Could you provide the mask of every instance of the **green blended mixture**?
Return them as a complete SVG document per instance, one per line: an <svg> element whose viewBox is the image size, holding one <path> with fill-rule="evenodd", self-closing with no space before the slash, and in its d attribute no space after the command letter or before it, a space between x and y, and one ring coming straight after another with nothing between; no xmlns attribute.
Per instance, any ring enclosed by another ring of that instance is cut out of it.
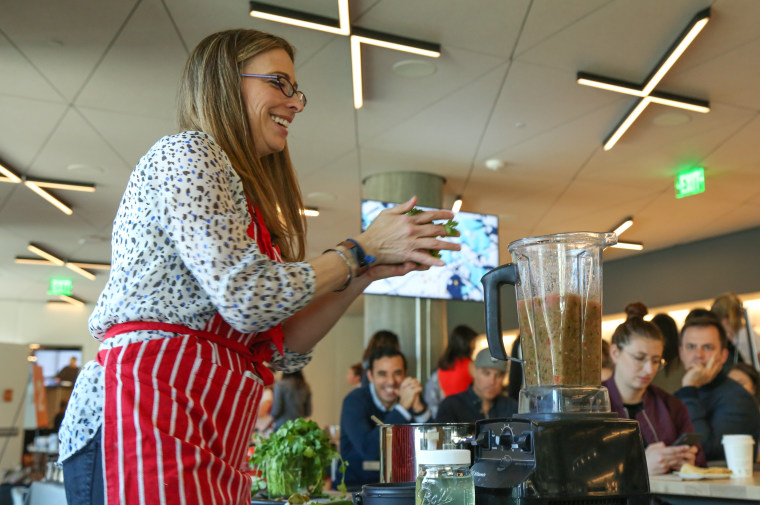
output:
<svg viewBox="0 0 760 505"><path fill-rule="evenodd" d="M579 295L572 294L561 296L559 294L518 301L518 312L526 382L527 386L563 385L584 386L597 386L601 384L601 304L587 300L585 304ZM529 316L529 306L533 315L533 321Z"/></svg>

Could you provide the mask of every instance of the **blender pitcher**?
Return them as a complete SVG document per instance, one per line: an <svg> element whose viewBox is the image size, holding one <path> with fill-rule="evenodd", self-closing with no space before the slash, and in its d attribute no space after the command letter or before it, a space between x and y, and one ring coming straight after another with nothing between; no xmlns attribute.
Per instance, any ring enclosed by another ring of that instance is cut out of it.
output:
<svg viewBox="0 0 760 505"><path fill-rule="evenodd" d="M491 353L496 359L508 359L503 345L500 306L500 287L505 284L515 285L518 315L524 364L525 387L520 392L519 412L596 412L608 410L607 390L601 387L601 321L602 281L601 258L603 249L617 242L615 233L574 232L521 239L507 246L514 262L493 269L482 278L485 298L487 340Z"/></svg>

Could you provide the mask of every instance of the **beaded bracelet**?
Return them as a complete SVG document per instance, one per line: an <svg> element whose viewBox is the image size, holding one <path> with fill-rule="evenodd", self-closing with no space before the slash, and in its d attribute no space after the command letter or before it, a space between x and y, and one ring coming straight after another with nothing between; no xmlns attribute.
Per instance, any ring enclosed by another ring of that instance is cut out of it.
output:
<svg viewBox="0 0 760 505"><path fill-rule="evenodd" d="M345 263L348 269L347 277L345 282L341 288L335 290L335 292L340 292L345 290L350 284L353 277L352 271L352 267L349 259L344 252L338 249L328 249L323 252L323 254L329 252L334 252L338 254Z"/></svg>

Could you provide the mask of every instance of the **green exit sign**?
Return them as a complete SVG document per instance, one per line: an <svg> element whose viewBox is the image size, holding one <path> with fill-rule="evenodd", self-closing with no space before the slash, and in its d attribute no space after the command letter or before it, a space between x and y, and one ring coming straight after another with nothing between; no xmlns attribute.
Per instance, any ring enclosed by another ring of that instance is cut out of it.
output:
<svg viewBox="0 0 760 505"><path fill-rule="evenodd" d="M64 295L71 296L73 288L73 283L72 279L64 278L50 278L50 288L47 295L51 295L55 296L60 295Z"/></svg>
<svg viewBox="0 0 760 505"><path fill-rule="evenodd" d="M705 184L704 169L701 167L680 172L676 175L675 184L676 198L681 198L705 192Z"/></svg>

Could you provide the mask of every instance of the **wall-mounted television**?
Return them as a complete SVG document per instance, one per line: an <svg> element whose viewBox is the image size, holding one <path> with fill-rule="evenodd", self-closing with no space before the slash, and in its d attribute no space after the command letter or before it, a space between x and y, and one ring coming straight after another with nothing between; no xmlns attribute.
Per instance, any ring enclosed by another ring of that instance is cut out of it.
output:
<svg viewBox="0 0 760 505"><path fill-rule="evenodd" d="M445 239L462 244L461 251L441 251L441 257L447 264L443 267L431 267L428 271L412 272L402 277L396 277L374 281L363 293L426 298L480 301L484 299L481 279L484 274L499 265L498 228L498 217L493 215L460 212L455 215L460 236ZM398 204L371 200L363 200L361 212L362 216L362 230L366 229L382 210ZM422 210L432 210L427 207L418 206Z"/></svg>
<svg viewBox="0 0 760 505"><path fill-rule="evenodd" d="M76 348L43 346L33 351L36 358L36 364L42 367L44 382L46 386L52 386L61 384L56 378L61 370L70 364L73 357L76 361L76 367L81 368L82 364L83 353L81 348Z"/></svg>

